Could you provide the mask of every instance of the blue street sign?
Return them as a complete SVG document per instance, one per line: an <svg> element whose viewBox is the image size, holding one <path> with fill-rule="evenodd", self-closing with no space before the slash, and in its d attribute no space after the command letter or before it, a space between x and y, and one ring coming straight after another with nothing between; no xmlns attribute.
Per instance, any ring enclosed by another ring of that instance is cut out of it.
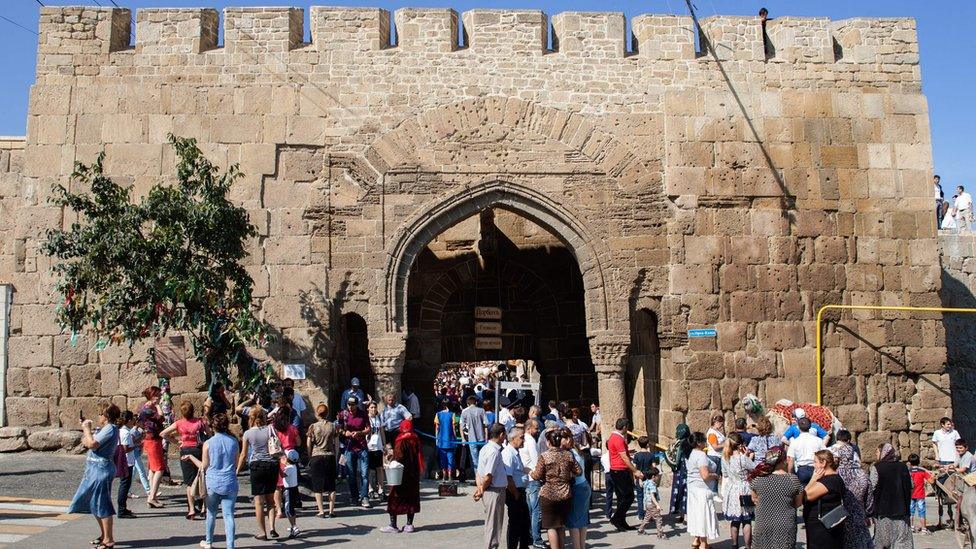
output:
<svg viewBox="0 0 976 549"><path fill-rule="evenodd" d="M714 329L696 329L692 330L688 330L688 338L713 338L717 336L717 331Z"/></svg>

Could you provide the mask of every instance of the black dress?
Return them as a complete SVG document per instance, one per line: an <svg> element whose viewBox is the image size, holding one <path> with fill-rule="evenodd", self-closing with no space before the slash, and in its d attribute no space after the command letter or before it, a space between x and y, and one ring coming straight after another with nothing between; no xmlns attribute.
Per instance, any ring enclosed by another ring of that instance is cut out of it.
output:
<svg viewBox="0 0 976 549"><path fill-rule="evenodd" d="M804 503L803 512L807 541L807 549L837 549L844 547L844 528L841 524L832 529L827 529L820 520L820 516L825 514L842 504L845 486L842 478L837 473L822 477L819 482L827 488L828 492L818 500Z"/></svg>

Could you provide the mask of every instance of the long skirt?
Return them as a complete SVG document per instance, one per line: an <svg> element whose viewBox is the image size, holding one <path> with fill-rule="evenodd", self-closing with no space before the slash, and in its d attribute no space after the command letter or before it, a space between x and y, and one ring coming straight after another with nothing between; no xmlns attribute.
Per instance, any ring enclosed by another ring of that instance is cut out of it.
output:
<svg viewBox="0 0 976 549"><path fill-rule="evenodd" d="M572 486L571 495L571 509L566 521L565 527L570 529L583 528L589 526L589 502L592 491L588 483L584 482L577 482Z"/></svg>
<svg viewBox="0 0 976 549"><path fill-rule="evenodd" d="M108 460L97 460L89 458L86 462L86 468L82 479L68 509L68 513L91 514L97 518L104 518L116 515L112 500L112 483L116 470L114 463Z"/></svg>
<svg viewBox="0 0 976 549"><path fill-rule="evenodd" d="M714 505L714 492L704 486L697 486L693 485L688 488L687 495L687 533L692 536L710 539L715 539L719 538L718 523Z"/></svg>
<svg viewBox="0 0 976 549"><path fill-rule="evenodd" d="M672 483L670 502L670 514L677 515L683 515L686 513L687 493L687 470L684 462L682 462L678 469L674 473Z"/></svg>

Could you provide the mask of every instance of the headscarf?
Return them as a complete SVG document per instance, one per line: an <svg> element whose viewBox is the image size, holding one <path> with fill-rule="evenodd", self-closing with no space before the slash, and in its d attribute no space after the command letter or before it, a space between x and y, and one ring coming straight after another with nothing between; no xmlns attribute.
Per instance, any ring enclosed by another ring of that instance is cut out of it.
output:
<svg viewBox="0 0 976 549"><path fill-rule="evenodd" d="M898 455L896 451L893 446L889 443L884 443L879 452L879 461L898 461Z"/></svg>
<svg viewBox="0 0 976 549"><path fill-rule="evenodd" d="M675 440L669 449L665 454L665 458L669 466L675 471L679 470L684 464L687 458L690 454L693 448L691 441L692 433L687 424L682 423L676 426L675 435Z"/></svg>
<svg viewBox="0 0 976 549"><path fill-rule="evenodd" d="M848 444L842 444L837 447L832 449L832 451L838 459L837 472L844 482L846 488L848 493L852 494L859 504L867 508L871 508L873 501L873 495L870 489L870 481L866 473L855 462L855 452L853 447Z"/></svg>
<svg viewBox="0 0 976 549"><path fill-rule="evenodd" d="M424 462L421 442L418 436L414 431L413 426L412 419L404 419L400 424L399 429L400 433L395 440L395 446L412 446L417 456L419 471L424 471ZM403 448L403 451L409 451L409 448Z"/></svg>
<svg viewBox="0 0 976 549"><path fill-rule="evenodd" d="M786 457L786 453L782 446L774 446L768 450L763 460L756 466L754 470L749 473L748 480L750 481L756 478L770 475L776 469L777 465L783 461Z"/></svg>

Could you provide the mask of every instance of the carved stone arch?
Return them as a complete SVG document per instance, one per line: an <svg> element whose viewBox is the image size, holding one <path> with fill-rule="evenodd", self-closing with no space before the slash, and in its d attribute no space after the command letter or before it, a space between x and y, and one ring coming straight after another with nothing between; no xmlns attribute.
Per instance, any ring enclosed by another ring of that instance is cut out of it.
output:
<svg viewBox="0 0 976 549"><path fill-rule="evenodd" d="M496 127L521 132L560 143L566 149L564 161L571 163L587 162L596 168L597 172L617 180L624 189L646 175L646 170L639 158L611 134L601 129L587 115L563 110L516 98L494 96L485 98L471 99L433 109L404 121L375 141L365 152L366 161L380 174L398 171L423 171L429 160L423 153L432 145L455 140L460 136L475 135L486 128ZM463 139L466 147L477 147L481 145L477 139ZM544 161L551 162L557 160L548 156Z"/></svg>
<svg viewBox="0 0 976 549"><path fill-rule="evenodd" d="M407 288L410 270L416 258L435 237L451 226L487 208L501 208L522 216L551 232L570 250L579 265L584 284L588 333L605 332L609 326L609 308L605 269L602 258L609 257L602 241L594 237L580 217L548 195L525 186L504 181L494 180L466 188L421 211L401 226L394 235L387 250L386 285L387 332L404 332L406 328Z"/></svg>

